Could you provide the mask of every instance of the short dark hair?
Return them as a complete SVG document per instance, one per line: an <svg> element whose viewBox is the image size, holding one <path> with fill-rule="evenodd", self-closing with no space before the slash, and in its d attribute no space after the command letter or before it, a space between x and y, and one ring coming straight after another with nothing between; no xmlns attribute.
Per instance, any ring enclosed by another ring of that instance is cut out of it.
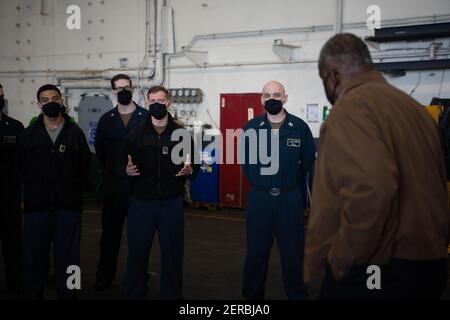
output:
<svg viewBox="0 0 450 320"><path fill-rule="evenodd" d="M2 84L0 84L0 88L3 88Z"/></svg>
<svg viewBox="0 0 450 320"><path fill-rule="evenodd" d="M38 89L37 94L37 100L40 101L40 94L45 91L51 91L49 90L57 91L60 97L62 97L61 90L60 92L59 88L52 84L45 84Z"/></svg>
<svg viewBox="0 0 450 320"><path fill-rule="evenodd" d="M130 77L128 75L124 74L116 74L111 80L111 85L112 89L115 89L115 82L121 79L124 79L129 81L130 82L130 86L132 86L132 81Z"/></svg>
<svg viewBox="0 0 450 320"><path fill-rule="evenodd" d="M372 66L373 64L369 50L366 44L358 37L350 33L342 33L334 36L327 41L321 50L319 58L319 69L324 67L327 59L333 59L337 64L349 67L352 66Z"/></svg>
<svg viewBox="0 0 450 320"><path fill-rule="evenodd" d="M147 98L151 93L155 93L160 92L160 91L165 93L167 99L170 100L171 100L171 96L169 92L165 87L161 86L153 86L148 90L147 94Z"/></svg>

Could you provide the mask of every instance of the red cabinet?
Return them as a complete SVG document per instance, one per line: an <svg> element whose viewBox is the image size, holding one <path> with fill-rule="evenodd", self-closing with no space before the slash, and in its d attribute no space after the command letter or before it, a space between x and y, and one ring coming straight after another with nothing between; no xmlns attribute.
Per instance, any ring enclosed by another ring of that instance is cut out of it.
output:
<svg viewBox="0 0 450 320"><path fill-rule="evenodd" d="M243 173L241 168L237 161L237 141L233 140L234 158L233 164L226 164L227 155L226 153L227 147L226 130L231 129L235 130L244 128L248 121L254 117L264 113L264 108L261 103L261 93L247 93L243 94L220 94L220 127L223 139L223 146L222 153L223 164L220 165L219 180L219 202L221 206L227 207L246 208L246 193L249 188L249 184Z"/></svg>

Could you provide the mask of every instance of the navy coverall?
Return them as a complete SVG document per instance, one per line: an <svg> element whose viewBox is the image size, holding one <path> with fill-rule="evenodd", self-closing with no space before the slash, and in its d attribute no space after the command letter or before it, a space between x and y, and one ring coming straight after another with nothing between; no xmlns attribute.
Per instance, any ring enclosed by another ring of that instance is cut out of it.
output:
<svg viewBox="0 0 450 320"><path fill-rule="evenodd" d="M247 158L246 163L242 167L251 187L247 194L247 253L245 261L244 274L243 294L246 299L265 299L265 283L268 267L268 263L274 235L277 239L281 260L285 291L289 299L307 299L307 289L303 282L304 230L304 203L301 186L306 183L306 173L312 169L315 156L315 147L310 129L303 120L286 112L286 117L278 133L279 139L279 167L277 173L270 175L261 174L260 168L271 166L261 164L259 157L256 164L248 164L248 153L251 148L248 139L241 139L241 146L245 147ZM252 129L257 131L258 143L252 143L253 146L260 146L260 130L267 130L267 149L271 154L270 145L270 133L272 129L266 113L249 121L245 128L245 133Z"/></svg>
<svg viewBox="0 0 450 320"><path fill-rule="evenodd" d="M136 108L126 127L125 126L116 107L102 115L98 123L96 132L95 145L96 154L100 162L104 169L104 196L102 210L102 233L100 247L100 256L97 267L97 280L105 284L110 284L113 280L116 273L118 256L121 240L124 220L128 210L129 198L129 186L128 179L117 174L116 170L118 157L127 133L142 121L148 117L148 111L136 104Z"/></svg>
<svg viewBox="0 0 450 320"><path fill-rule="evenodd" d="M19 139L24 129L22 123L9 117L2 113L0 123L0 221L0 236L2 244L2 249L5 267L6 284L9 292L14 293L18 293L20 289L21 247L22 224L21 211L21 192L20 183L16 171L16 150Z"/></svg>

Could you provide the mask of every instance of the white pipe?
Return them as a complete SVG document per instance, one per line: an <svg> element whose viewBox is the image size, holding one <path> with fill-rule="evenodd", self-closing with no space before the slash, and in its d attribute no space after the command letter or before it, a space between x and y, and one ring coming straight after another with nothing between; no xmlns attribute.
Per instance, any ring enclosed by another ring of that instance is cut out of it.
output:
<svg viewBox="0 0 450 320"><path fill-rule="evenodd" d="M188 45L183 48L183 52L191 49L195 44L197 42L201 40L224 39L229 39L244 38L261 36L268 35L273 35L294 33L306 33L318 31L329 31L333 30L333 25L322 25L320 26L311 26L295 28L291 28L269 29L248 31L238 32L216 33L211 34L195 35L189 43Z"/></svg>
<svg viewBox="0 0 450 320"><path fill-rule="evenodd" d="M333 25L320 25L316 26L312 25L312 26L292 28L267 29L250 31L234 32L218 33L195 35L191 40L187 46L183 47L183 52L191 49L198 41L203 40L242 38L254 37L261 36L278 34L305 33L321 31L333 31ZM422 23L433 23L450 21L450 14L444 15L437 15L416 17L400 19L383 20L382 23L383 27L395 26ZM342 24L342 29L350 29L367 28L367 21L354 23Z"/></svg>
<svg viewBox="0 0 450 320"><path fill-rule="evenodd" d="M103 72L113 70L119 72L127 72L136 70L139 67L129 67L127 68L119 68L97 69L75 69L71 70L69 69L63 70L51 69L29 70L8 70L0 71L0 74L10 74L8 73L16 74L43 73L50 74L48 73L55 74L71 74L69 75L76 74L82 75L91 74L100 74Z"/></svg>
<svg viewBox="0 0 450 320"><path fill-rule="evenodd" d="M155 68L155 72L152 78L147 78L140 81L140 85L145 88L148 88L155 85L162 85L164 77L164 72L163 68L164 66L164 62L162 48L162 25L163 7L164 5L163 0L156 0L156 13L155 18L156 22L155 39L156 37L154 64Z"/></svg>
<svg viewBox="0 0 450 320"><path fill-rule="evenodd" d="M126 69L109 69L103 70L96 72L90 73L91 75L84 73L60 74L55 76L57 83L64 87L69 86L65 84L63 86L63 82L67 83L70 81L83 80L89 83L90 80L95 80L95 85L104 80L107 85L110 85L109 82L116 74L121 73L126 73L133 80L138 80L141 75L138 75L138 72L144 76L149 77L154 74L154 69L149 69L141 70L128 68Z"/></svg>
<svg viewBox="0 0 450 320"><path fill-rule="evenodd" d="M262 30L238 32L218 33L199 35L195 35L190 42L183 50L189 50L198 40L219 39L226 39L251 37L274 34L291 33L299 33L323 31L333 31L333 25L319 25L317 26L312 26L295 28L266 29ZM383 26L390 26L402 24L408 24L432 22L439 22L450 21L450 15L435 15L431 16L427 16L390 20L383 20ZM53 70L47 69L45 70L36 70L0 71L0 74L17 73L23 74L28 73L77 73L102 72L106 70ZM366 22L343 24L344 29L366 28ZM184 55L182 51L177 53L165 55L168 57L180 57ZM108 70L126 71L139 69L136 66L135 68L107 69ZM152 0L152 4L156 3L156 0ZM154 22L157 19L153 19Z"/></svg>
<svg viewBox="0 0 450 320"><path fill-rule="evenodd" d="M224 39L248 37L252 37L272 34L293 33L298 33L322 31L333 31L333 25L322 25L320 26L313 26L298 28L292 28L270 29L253 31L198 35L194 36L188 45L183 50L189 50L198 40L219 39ZM164 78L163 69L164 64L161 46L161 40L162 20L161 22L163 4L161 0L152 0L152 3L157 5L157 12L154 20L157 24L155 30L155 36L157 39L155 43L156 49L156 54L154 59L155 72L152 79L147 79L142 81L143 86L148 87L162 83ZM109 70L115 70L117 69L108 69L106 70L41 70L19 71L0 71L0 74L7 74L46 73L68 73L66 77L62 76L57 78L61 80L75 78L85 78L87 73L102 73ZM434 15L432 16L426 16L402 19L390 20L383 21L383 26L389 26L403 24L412 24L422 22L440 22L450 20L450 15ZM367 23L352 23L343 25L343 29L361 28L365 28ZM253 65L246 63L226 63L222 64L216 64L217 66L244 65ZM91 82L87 81L86 87L99 86L99 81ZM183 56L182 52L168 55L166 57L172 57ZM130 68L125 69L118 69L116 71L134 70ZM105 81L100 83L109 86ZM275 64L275 62L269 62L269 64ZM276 64L283 64L281 61ZM294 61L291 63L299 63ZM76 75L70 73L78 73ZM173 67L178 69L178 66ZM70 85L64 84L68 87ZM134 68L136 71L138 68Z"/></svg>
<svg viewBox="0 0 450 320"><path fill-rule="evenodd" d="M156 26L154 20L156 14L155 1L145 0L146 8L146 15L145 22L146 20L145 35L145 42L144 55L140 64L139 65L138 70L144 70L148 63L148 59L151 54L153 57L156 49L155 36L156 38ZM144 75L139 72L138 77L138 81L140 78L144 78Z"/></svg>
<svg viewBox="0 0 450 320"><path fill-rule="evenodd" d="M190 65L179 65L165 66L164 69L188 69L205 68L228 67L256 66L263 65L276 65L289 64L312 63L318 63L318 59L316 58L314 59L306 59L286 61L277 60L269 61L238 62L222 63L207 64L203 66L199 66L194 64ZM418 58L429 57L428 53L418 54L414 53L412 54L384 55L373 55L372 59L377 60L393 59L404 58ZM436 56L450 56L450 50L443 52L445 53L436 54Z"/></svg>
<svg viewBox="0 0 450 320"><path fill-rule="evenodd" d="M68 89L111 89L111 86L109 81L101 79L98 79L94 80L69 80L61 81L60 83L61 87L65 93Z"/></svg>
<svg viewBox="0 0 450 320"><path fill-rule="evenodd" d="M162 42L162 22L163 0L152 0L156 5L156 11L152 10L154 16L152 21L156 21L155 36L156 40L155 44L154 71L151 78L148 77L139 81L138 86L146 88L156 85L161 85L163 81L163 58L161 42ZM65 81L62 76L61 78L56 78L61 82L61 86L64 92L71 89L110 89L110 82L106 80L102 79L84 81L80 80L72 81L73 80ZM102 72L102 78L109 78L111 75L110 69L105 72ZM139 72L138 68L133 71Z"/></svg>
<svg viewBox="0 0 450 320"><path fill-rule="evenodd" d="M337 34L341 33L342 31L343 10L343 0L336 0L336 18L334 26L334 33Z"/></svg>
<svg viewBox="0 0 450 320"><path fill-rule="evenodd" d="M127 75L131 78L135 80L136 80L143 77L148 78L153 76L155 72L153 68L151 69L145 69L139 70L139 75L138 73L138 69L135 69L130 72L126 72ZM106 70L102 72L102 78L106 80L110 80L111 79L118 73L117 70Z"/></svg>
<svg viewBox="0 0 450 320"><path fill-rule="evenodd" d="M156 39L157 29L156 20L159 19L157 15L157 4L155 0L153 0L149 6L150 8L149 16L149 20L148 23L150 27L149 28L150 43L152 46L151 51L151 55L155 57L156 51Z"/></svg>
<svg viewBox="0 0 450 320"><path fill-rule="evenodd" d="M181 65L165 66L164 69L179 69L202 68L226 67L256 66L261 65L276 65L287 64L310 63L316 63L319 61L316 59L301 59L303 60L298 60L284 61L280 60L266 61L240 62L220 63L208 63L203 66L195 65L197 64L187 65Z"/></svg>

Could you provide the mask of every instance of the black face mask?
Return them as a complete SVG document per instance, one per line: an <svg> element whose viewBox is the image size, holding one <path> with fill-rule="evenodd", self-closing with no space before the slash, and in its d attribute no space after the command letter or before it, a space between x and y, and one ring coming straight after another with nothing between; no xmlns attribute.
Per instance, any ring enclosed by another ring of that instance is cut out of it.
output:
<svg viewBox="0 0 450 320"><path fill-rule="evenodd" d="M42 107L42 109L43 113L47 116L51 118L54 118L58 116L62 111L62 106L58 103L54 102L50 102L46 104Z"/></svg>
<svg viewBox="0 0 450 320"><path fill-rule="evenodd" d="M165 104L161 104L156 102L156 103L151 104L149 110L150 115L154 117L155 119L160 120L164 118L167 114L167 109Z"/></svg>
<svg viewBox="0 0 450 320"><path fill-rule="evenodd" d="M266 101L264 106L267 112L272 115L276 115L276 114L280 113L283 107L283 104L281 100L271 99Z"/></svg>
<svg viewBox="0 0 450 320"><path fill-rule="evenodd" d="M130 103L132 99L132 92L128 90L124 89L117 93L118 102L120 103L120 104L125 106L130 104Z"/></svg>
<svg viewBox="0 0 450 320"><path fill-rule="evenodd" d="M0 111L1 111L3 110L5 106L5 102L4 95L0 96Z"/></svg>

